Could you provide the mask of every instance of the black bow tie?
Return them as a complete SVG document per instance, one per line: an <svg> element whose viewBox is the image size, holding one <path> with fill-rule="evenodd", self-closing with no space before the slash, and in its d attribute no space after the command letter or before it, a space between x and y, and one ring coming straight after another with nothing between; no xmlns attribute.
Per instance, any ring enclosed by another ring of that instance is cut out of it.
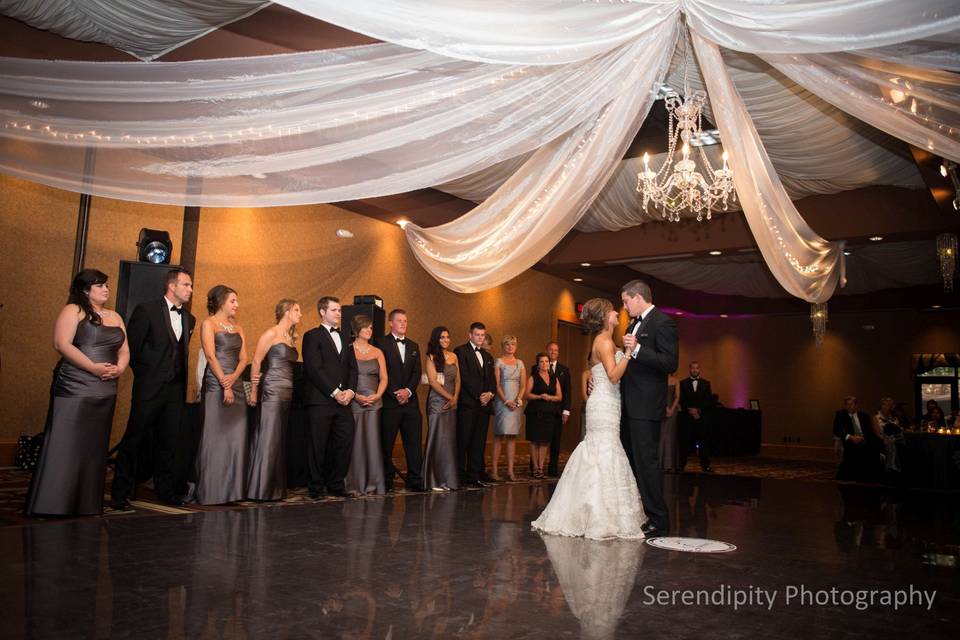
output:
<svg viewBox="0 0 960 640"><path fill-rule="evenodd" d="M474 346L473 348L476 354L481 352L481 348Z"/></svg>
<svg viewBox="0 0 960 640"><path fill-rule="evenodd" d="M329 328L330 333L340 333L340 329L339 329L335 327L330 327L332 328Z"/></svg>
<svg viewBox="0 0 960 640"><path fill-rule="evenodd" d="M396 338L395 336L395 339L396 343L405 345L406 341L405 338Z"/></svg>
<svg viewBox="0 0 960 640"><path fill-rule="evenodd" d="M171 312L174 312L182 316L182 311L183 313L182 307L171 306L170 309Z"/></svg>

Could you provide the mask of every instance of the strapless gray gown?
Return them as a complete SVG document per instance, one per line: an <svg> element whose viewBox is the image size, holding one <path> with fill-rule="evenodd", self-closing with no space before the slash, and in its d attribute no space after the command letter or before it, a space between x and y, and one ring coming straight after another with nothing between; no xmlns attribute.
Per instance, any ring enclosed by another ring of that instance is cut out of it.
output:
<svg viewBox="0 0 960 640"><path fill-rule="evenodd" d="M349 470L345 479L345 492L365 494L369 493L384 494L386 489L380 431L380 417L382 400L369 407L364 407L354 400L351 405L355 425L353 446ZM358 380L356 393L360 395L371 395L377 392L380 379L379 362L374 360L358 360Z"/></svg>
<svg viewBox="0 0 960 640"><path fill-rule="evenodd" d="M443 487L459 489L459 474L457 464L456 421L456 409L442 409L447 400L431 388L427 400L428 431L423 470L424 487L428 489ZM444 379L443 388L452 395L455 389L458 370L455 365L445 363L443 373Z"/></svg>
<svg viewBox="0 0 960 640"><path fill-rule="evenodd" d="M196 459L196 483L193 497L198 504L222 504L242 500L244 496L248 455L247 408L242 380L237 379L233 387L235 402L229 406L223 405L223 391L210 366L205 369L203 384L203 408L204 416L201 436ZM217 360L225 374L233 373L238 363L242 339L238 333L218 332L215 336L215 348Z"/></svg>
<svg viewBox="0 0 960 640"><path fill-rule="evenodd" d="M251 438L250 461L246 491L247 499L264 501L284 499L286 492L286 440L288 420L293 393L293 369L298 357L297 349L284 343L279 343L270 347L263 361L257 417Z"/></svg>
<svg viewBox="0 0 960 640"><path fill-rule="evenodd" d="M101 514L107 455L117 392L117 380L105 381L63 359L55 369L50 423L47 427L39 461L33 475L24 511L26 515L92 515ZM78 325L73 344L95 363L109 362L117 364L118 352L124 341L123 329L96 324L83 320Z"/></svg>

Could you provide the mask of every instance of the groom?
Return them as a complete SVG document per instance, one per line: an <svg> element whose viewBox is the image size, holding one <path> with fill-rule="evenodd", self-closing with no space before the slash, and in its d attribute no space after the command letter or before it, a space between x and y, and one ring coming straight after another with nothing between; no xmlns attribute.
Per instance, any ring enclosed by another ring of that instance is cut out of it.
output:
<svg viewBox="0 0 960 640"><path fill-rule="evenodd" d="M678 335L675 321L653 306L651 288L644 281L634 280L621 287L621 298L631 322L623 338L624 349L630 358L626 372L621 382L623 405L621 428L621 439L635 475L644 509L649 519L642 529L647 538L669 534L668 510L663 496L661 476L658 466L658 451L661 420L665 416L668 375L676 371L678 366Z"/></svg>

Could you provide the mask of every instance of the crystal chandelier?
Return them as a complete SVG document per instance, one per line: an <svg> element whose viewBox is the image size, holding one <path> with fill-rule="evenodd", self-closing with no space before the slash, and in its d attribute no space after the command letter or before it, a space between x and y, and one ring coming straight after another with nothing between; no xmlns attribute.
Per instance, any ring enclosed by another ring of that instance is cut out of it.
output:
<svg viewBox="0 0 960 640"><path fill-rule="evenodd" d="M702 122L702 110L708 97L704 91L691 91L687 83L688 53L684 36L684 85L683 96L669 93L665 98L665 104L668 114L668 144L667 157L657 172L650 169L648 153L643 154L644 170L637 175L637 190L642 196L644 210L651 204L662 212L662 217L672 221L680 221L680 211L696 212L697 220L711 219L713 209L719 205L726 211L730 200L736 200L731 170L727 167L728 153L723 151L723 167L714 170L701 144L697 145L701 161L710 182L697 169L697 164L691 157L690 146L703 135ZM674 158L679 144L681 148L682 159L674 164Z"/></svg>
<svg viewBox="0 0 960 640"><path fill-rule="evenodd" d="M957 235L950 233L944 233L937 236L937 253L939 260L941 274L945 292L952 292L956 265L956 260L958 245Z"/></svg>
<svg viewBox="0 0 960 640"><path fill-rule="evenodd" d="M813 327L813 332L817 348L822 345L826 329L828 317L828 312L827 303L811 303L810 317Z"/></svg>

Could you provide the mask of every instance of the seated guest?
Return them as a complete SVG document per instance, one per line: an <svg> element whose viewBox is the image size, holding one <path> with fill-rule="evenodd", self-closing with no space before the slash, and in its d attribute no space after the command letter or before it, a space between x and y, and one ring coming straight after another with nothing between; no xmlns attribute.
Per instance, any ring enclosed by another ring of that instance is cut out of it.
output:
<svg viewBox="0 0 960 640"><path fill-rule="evenodd" d="M39 460L32 477L24 511L25 515L96 515L102 512L107 453L117 393L117 380L128 366L129 353L124 324L119 314L105 308L109 295L106 273L93 269L85 269L76 274L71 285L66 306L59 312L54 331L54 346L61 357L54 370L49 413Z"/></svg>
<svg viewBox="0 0 960 640"><path fill-rule="evenodd" d="M207 294L207 308L210 316L201 323L201 342L208 364L203 380L203 421L195 466L196 483L192 496L196 503L204 505L223 504L238 501L244 498L248 459L247 400L241 376L247 362L244 332L236 322L236 315L239 305L237 293L234 289L221 284L212 288Z"/></svg>
<svg viewBox="0 0 960 640"><path fill-rule="evenodd" d="M937 405L931 409L922 423L922 426L928 429L946 428L946 421L942 409Z"/></svg>
<svg viewBox="0 0 960 640"><path fill-rule="evenodd" d="M900 402L894 407L893 414L902 430L912 429L913 425L908 416L906 407L906 403Z"/></svg>
<svg viewBox="0 0 960 640"><path fill-rule="evenodd" d="M926 406L926 411L921 417L919 421L922 424L930 422L933 411L938 409L943 413L941 408L936 400L931 399L927 401Z"/></svg>
<svg viewBox="0 0 960 640"><path fill-rule="evenodd" d="M521 430L522 416L522 398L525 387L525 370L523 362L516 357L517 345L517 337L506 334L501 340L502 355L494 361L494 371L496 382L496 396L494 400L494 436L491 472L492 480L500 481L499 470L499 460L502 446L506 444L507 462L507 476L512 481L516 480L514 473L515 441Z"/></svg>
<svg viewBox="0 0 960 640"><path fill-rule="evenodd" d="M383 453L381 445L380 414L383 404L382 398L387 388L387 368L383 351L370 343L373 332L373 323L371 318L365 315L357 315L350 321L354 338L348 358L349 368L349 388L355 392L351 405L354 422L354 436L349 467L345 480L345 489L348 495L384 494L386 490Z"/></svg>
<svg viewBox="0 0 960 640"><path fill-rule="evenodd" d="M903 429L898 420L894 411L895 405L893 398L885 397L880 399L880 407L878 413L873 416L873 429L883 444L883 456L885 477L887 481L895 484L898 482L897 477L901 471L902 450L905 445L905 438L903 434Z"/></svg>
<svg viewBox="0 0 960 640"><path fill-rule="evenodd" d="M945 418L946 426L954 428L955 427L960 427L960 423L958 423L958 418L960 418L960 409L953 409L948 417Z"/></svg>
<svg viewBox="0 0 960 640"><path fill-rule="evenodd" d="M526 417L526 437L530 443L531 455L534 471L534 478L544 478L544 464L555 429L559 428L560 416L562 408L562 391L555 375L550 368L549 356L542 352L536 355L536 370L528 377L525 389L525 396L527 400Z"/></svg>
<svg viewBox="0 0 960 640"><path fill-rule="evenodd" d="M460 486L457 459L456 411L460 389L459 365L457 356L449 350L451 341L450 334L446 327L440 326L432 330L427 350L426 373L430 389L427 400L428 432L423 471L424 489L439 491L457 490Z"/></svg>
<svg viewBox="0 0 960 640"><path fill-rule="evenodd" d="M286 462L286 436L288 429L288 420L293 393L293 370L299 354L295 346L297 337L296 327L302 316L299 304L295 300L281 299L275 307L276 325L265 332L258 341L252 364L251 375L252 384L251 404L258 407L256 420L252 435L250 462L245 493L246 499L262 501L284 499L286 492L287 467Z"/></svg>
<svg viewBox="0 0 960 640"><path fill-rule="evenodd" d="M848 396L844 401L845 408L836 412L833 427L833 434L843 442L843 458L837 473L837 480L876 481L880 468L880 456L877 437L870 418L865 412L859 411L856 397Z"/></svg>

